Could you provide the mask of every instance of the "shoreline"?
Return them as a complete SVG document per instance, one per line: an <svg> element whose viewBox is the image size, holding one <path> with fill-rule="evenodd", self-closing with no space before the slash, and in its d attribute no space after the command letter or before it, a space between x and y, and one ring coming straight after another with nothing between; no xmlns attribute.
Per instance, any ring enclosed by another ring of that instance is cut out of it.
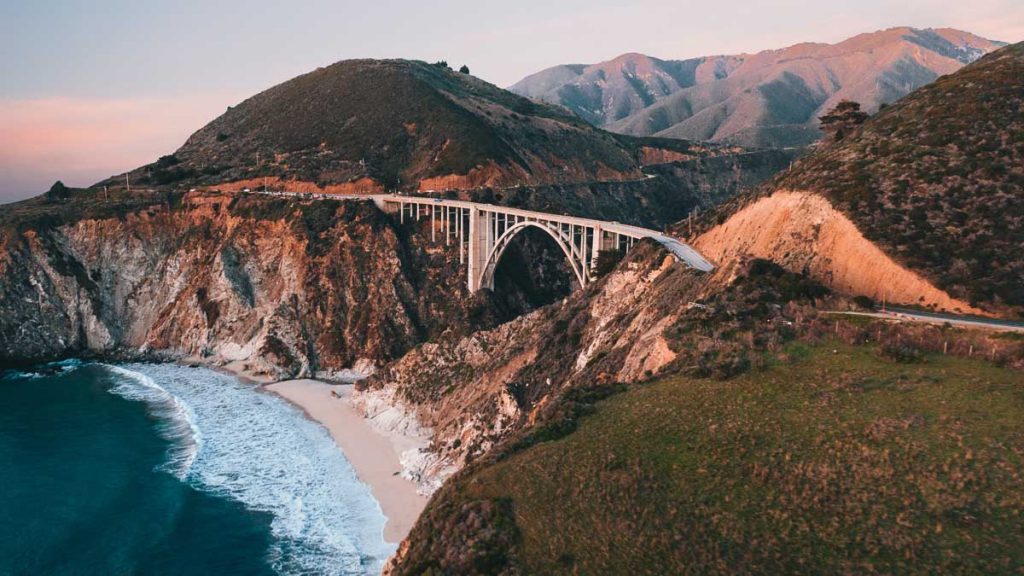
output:
<svg viewBox="0 0 1024 576"><path fill-rule="evenodd" d="M399 475L403 469L400 459L401 454L393 439L375 429L370 422L355 410L349 399L353 385L334 385L311 379L297 379L262 384L262 388L281 397L299 408L311 419L326 427L338 447L352 466L360 480L369 486L387 520L384 529L384 541L398 545L404 540L426 505L428 498L418 492L416 483Z"/></svg>

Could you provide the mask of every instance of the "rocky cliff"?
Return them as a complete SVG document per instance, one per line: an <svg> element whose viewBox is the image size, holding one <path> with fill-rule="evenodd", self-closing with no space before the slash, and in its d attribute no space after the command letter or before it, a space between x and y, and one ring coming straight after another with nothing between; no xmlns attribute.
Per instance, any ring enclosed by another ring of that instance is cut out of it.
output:
<svg viewBox="0 0 1024 576"><path fill-rule="evenodd" d="M88 352L108 352L123 348L160 351L223 362L233 362L276 375L310 374L395 359L416 344L450 330L466 330L469 325L492 325L499 319L485 296L470 298L465 292L456 254L422 242L409 226L403 228L368 202L296 202L292 200L222 194L192 193L141 208L72 216L67 221L47 216L9 220L3 229L3 250L0 260L0 362L13 363Z"/></svg>

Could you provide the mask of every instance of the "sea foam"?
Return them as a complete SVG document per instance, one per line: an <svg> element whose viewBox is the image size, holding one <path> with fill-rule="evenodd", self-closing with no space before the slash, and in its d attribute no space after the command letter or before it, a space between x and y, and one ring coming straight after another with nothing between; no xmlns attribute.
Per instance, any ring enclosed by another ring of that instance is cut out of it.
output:
<svg viewBox="0 0 1024 576"><path fill-rule="evenodd" d="M126 399L145 402L150 413L158 421L157 432L170 443L167 462L160 468L173 474L180 479L185 479L195 460L202 442L202 434L196 423L196 416L193 410L182 400L161 386L148 376L140 372L116 366L102 365L108 370L121 377L118 382L110 391Z"/></svg>
<svg viewBox="0 0 1024 576"><path fill-rule="evenodd" d="M383 540L384 517L368 486L362 483L327 431L286 401L227 375L200 368L188 368L175 365L134 364L106 367L120 379L111 391L128 399L144 402L158 423L158 431L172 443L165 469L198 489L239 501L250 509L272 514L271 529L276 541L267 554L271 565L281 574L355 574L378 573L395 548Z"/></svg>

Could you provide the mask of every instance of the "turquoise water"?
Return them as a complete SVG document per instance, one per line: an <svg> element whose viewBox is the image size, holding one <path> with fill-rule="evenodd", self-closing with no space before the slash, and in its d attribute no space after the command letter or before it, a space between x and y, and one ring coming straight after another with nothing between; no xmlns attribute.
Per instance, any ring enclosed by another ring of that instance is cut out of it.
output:
<svg viewBox="0 0 1024 576"><path fill-rule="evenodd" d="M367 487L361 483L326 431L283 400L228 376L204 369L148 364L113 366L69 362L34 373L7 373L0 380L0 575L107 575L353 574L376 573L394 548L381 539L385 519Z"/></svg>

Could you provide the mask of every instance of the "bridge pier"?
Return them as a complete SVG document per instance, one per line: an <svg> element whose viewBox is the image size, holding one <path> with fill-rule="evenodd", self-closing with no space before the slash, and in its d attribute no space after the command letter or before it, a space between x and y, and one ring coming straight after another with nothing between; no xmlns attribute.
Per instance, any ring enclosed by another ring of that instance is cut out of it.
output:
<svg viewBox="0 0 1024 576"><path fill-rule="evenodd" d="M470 292L475 292L483 287L483 278L485 265L493 242L491 238L491 214L474 207L469 209L468 260L468 288Z"/></svg>

